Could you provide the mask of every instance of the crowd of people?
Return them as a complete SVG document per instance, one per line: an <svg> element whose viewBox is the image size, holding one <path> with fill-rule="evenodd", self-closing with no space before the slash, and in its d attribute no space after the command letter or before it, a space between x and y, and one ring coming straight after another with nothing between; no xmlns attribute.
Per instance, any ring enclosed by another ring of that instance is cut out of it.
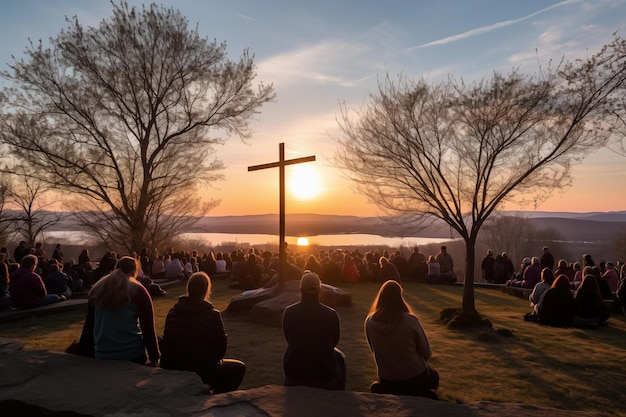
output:
<svg viewBox="0 0 626 417"><path fill-rule="evenodd" d="M91 261L87 249L80 254L77 268L68 267L74 272L73 277L88 291L88 309L76 352L101 359L126 360L145 365L196 372L212 394L238 389L246 372L244 361L226 358L227 336L221 314L210 301L211 276L228 275L236 288L249 289L271 284L277 279L278 259L276 254L251 250L226 253L170 253L149 257L147 251L119 258L115 252L109 251L96 263ZM330 389L346 389L346 357L337 347L340 336L340 319L336 310L320 302L321 283L357 282L361 280L379 281L383 283L364 324L365 335L378 369L379 379L371 385L372 392L418 395L436 398L439 375L427 362L431 356L430 345L419 320L402 296L402 280L417 278L426 280L428 273L425 257L416 248L408 260L399 253L346 251L320 252L320 258L290 252L285 279L300 280L300 301L286 308L283 315L283 329L287 344L283 365L285 385L302 385ZM39 246L42 262L34 251L26 250L10 277L6 274L13 305L25 308L60 301L64 296L51 293L41 277L53 277L63 270L61 247L56 246L53 265ZM152 298L148 287L139 280L142 276L149 279L160 276L167 280L180 280L186 283L186 292L170 310L165 320L163 336L157 336ZM23 305L17 288L36 281L39 287L37 299ZM441 261L443 273L453 268L452 260L443 247ZM72 289L72 277L68 277L68 289Z"/></svg>
<svg viewBox="0 0 626 417"><path fill-rule="evenodd" d="M102 359L127 360L149 366L160 366L165 369L186 370L197 373L212 394L237 390L246 372L246 364L240 360L226 358L227 336L220 312L210 303L211 281L208 274L202 271L192 272L186 282L186 292L170 310L165 320L163 337L157 337L152 302L147 289L136 280L142 266L137 258L127 256L118 260L114 270L97 281L89 292L88 310L79 344L79 354ZM364 324L366 337L377 366L379 377L371 386L372 392L422 396L435 399L440 376L427 362L431 356L431 349L425 333L416 315L404 300L400 283L395 280L388 280L381 287ZM336 310L320 302L321 280L316 272L305 270L300 273L300 301L287 307L283 314L283 329L287 344L283 365L285 386L307 386L342 391L346 385L346 357L337 347L340 337L340 319Z"/></svg>
<svg viewBox="0 0 626 417"><path fill-rule="evenodd" d="M6 250L0 251L0 284L6 283L4 291L14 307L27 308L57 302L72 296L72 290L88 290L88 311L78 347L81 354L102 359L126 360L146 365L196 372L213 394L237 389L244 378L246 366L242 360L225 358L228 342L221 314L210 301L211 277L229 276L233 287L246 290L272 285L277 279L279 260L275 253L253 249L203 254L170 250L163 254L150 256L146 250L119 258L115 252L108 250L98 262L92 262L86 249L77 260L64 263L61 246L57 245L50 260L40 244L28 250L22 241L13 254L19 264L7 261ZM299 280L300 301L286 308L283 314L283 330L287 343L283 364L285 385L302 385L328 389L346 389L346 357L337 347L340 337L340 318L336 310L320 302L321 283L333 284L378 281L381 285L364 323L365 336L377 367L378 379L370 386L371 392L436 397L439 375L428 362L432 354L426 334L417 316L404 299L402 282L406 280L443 283L455 281L454 263L445 246L440 246L440 252L427 258L416 246L407 258L401 252L345 250L320 251L319 256L289 252L285 280ZM605 300L620 299L626 270L622 265L602 262L597 266L588 254L580 262L555 261L547 246L540 257L524 258L517 273L505 252L495 257L490 249L481 264L485 281L531 290L529 300L533 309L525 319L555 326L586 325L599 326L610 317ZM165 320L163 336L157 337L152 297L164 293L151 287L155 277L186 283L186 292L170 310Z"/></svg>
<svg viewBox="0 0 626 417"><path fill-rule="evenodd" d="M33 248L27 247L25 241L20 241L13 253L13 258L10 257L6 248L0 248L0 310L6 309L10 307L19 308L32 308L70 299L75 291L82 291L82 280L76 279L64 272L65 267L70 267L63 262L63 254L60 243L56 245L51 257L48 256L41 243L37 243Z"/></svg>
<svg viewBox="0 0 626 417"><path fill-rule="evenodd" d="M614 306L623 313L626 302L626 266L621 263L601 262L597 265L590 254L584 254L579 261L569 262L564 259L556 261L548 246L543 246L541 256L525 257L516 273L511 263L507 262L506 274L501 276L497 261L493 256L493 251L489 249L481 264L484 279L488 282L501 283L514 287L530 290L529 300L532 311L525 315L525 320L558 327L578 326L596 328L605 324L611 313L610 306Z"/></svg>

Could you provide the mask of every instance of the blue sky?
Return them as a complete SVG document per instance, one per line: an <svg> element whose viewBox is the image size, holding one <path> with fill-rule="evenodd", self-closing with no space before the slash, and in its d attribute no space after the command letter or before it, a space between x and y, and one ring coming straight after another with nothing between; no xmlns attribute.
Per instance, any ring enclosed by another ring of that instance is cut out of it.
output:
<svg viewBox="0 0 626 417"><path fill-rule="evenodd" d="M327 159L335 150L331 137L336 132L339 103L343 101L350 107L358 107L386 73L435 80L450 75L470 81L489 75L494 70L506 71L518 67L530 73L551 60L582 58L596 51L618 31L623 37L626 30L626 0L519 0L323 1L180 0L156 2L179 9L208 38L226 42L231 59L237 59L246 47L255 55L259 80L274 84L278 100L265 106L252 126L255 134L247 145L232 137L216 154L226 163L225 179L207 192L223 201L212 215L277 212L277 173L261 172L248 173L245 167L276 160L279 142L285 142L288 158L315 154L324 191L319 197L333 203L322 209L310 201L288 201L289 212L318 212L342 214L376 214L375 208L353 193ZM105 0L22 0L3 2L0 11L0 68L4 70L12 55L19 58L29 38L46 40L66 26L64 16L77 15L84 25L95 25L110 14L110 3ZM552 197L537 209L552 211L597 211L626 209L626 194L615 188L626 172L626 158L603 150L575 168L573 188ZM266 196L252 205L245 199L251 187ZM596 189L600 196L583 205L580 196ZM142 5L140 1L128 1L132 5Z"/></svg>

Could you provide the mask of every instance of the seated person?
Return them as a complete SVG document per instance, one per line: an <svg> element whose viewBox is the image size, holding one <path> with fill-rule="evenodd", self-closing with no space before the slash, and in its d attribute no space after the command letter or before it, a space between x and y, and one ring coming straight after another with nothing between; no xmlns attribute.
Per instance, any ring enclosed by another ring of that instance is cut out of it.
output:
<svg viewBox="0 0 626 417"><path fill-rule="evenodd" d="M619 282L619 278L614 264L610 262L606 262L606 271L602 274L602 278L606 281L611 293L616 293L618 288ZM613 298L611 298L604 298L609 300Z"/></svg>
<svg viewBox="0 0 626 417"><path fill-rule="evenodd" d="M159 255L158 257L153 263L151 267L150 276L153 278L160 277L165 275L165 266L164 257L163 255Z"/></svg>
<svg viewBox="0 0 626 417"><path fill-rule="evenodd" d="M284 356L283 365L286 386L305 386L335 390L344 390L346 381L346 364L344 354L336 346L340 337L340 322L337 311L319 302L321 282L317 274L306 270L300 281L300 301L287 307L283 314L283 329L287 344L287 349Z"/></svg>
<svg viewBox="0 0 626 417"><path fill-rule="evenodd" d="M574 325L579 325L597 327L603 324L610 316L610 312L608 308L605 304L600 291L596 276L592 274L588 274L583 276L582 282L574 294L575 304L575 314Z"/></svg>
<svg viewBox="0 0 626 417"><path fill-rule="evenodd" d="M71 289L72 285L70 278L63 271L63 266L59 264L56 260L52 260L48 268L48 273L44 281L48 294L56 294L64 297L69 300L73 294Z"/></svg>
<svg viewBox="0 0 626 417"><path fill-rule="evenodd" d="M34 272L38 262L37 256L31 254L23 257L19 268L10 275L9 291L12 299L12 305L17 308L32 308L58 302L63 299L56 294L48 294L42 278Z"/></svg>
<svg viewBox="0 0 626 417"><path fill-rule="evenodd" d="M264 282L262 266L257 262L257 258L255 254L252 253L248 255L248 259L244 262L238 275L238 286L236 287L246 290L255 289L261 287Z"/></svg>
<svg viewBox="0 0 626 417"><path fill-rule="evenodd" d="M547 290L551 288L554 281L555 277L552 271L548 268L544 268L541 272L541 282L537 283L529 297L529 300L534 313L536 314L538 306L540 302L542 296Z"/></svg>
<svg viewBox="0 0 626 417"><path fill-rule="evenodd" d="M227 346L227 337L220 313L208 300L211 288L211 282L207 274L203 272L196 272L190 276L187 285L187 295L181 297L168 313L165 323L164 334L161 344L161 367L165 369L185 370L197 373L205 384L209 385L212 393L221 393L237 390L244 376L246 368L244 363L238 360L230 359L223 359Z"/></svg>
<svg viewBox="0 0 626 417"><path fill-rule="evenodd" d="M512 286L520 286L518 287L533 289L537 283L541 282L541 275L542 267L541 269L540 259L537 257L533 257L531 260L531 264L525 268L522 281L518 285L514 284Z"/></svg>
<svg viewBox="0 0 626 417"><path fill-rule="evenodd" d="M170 281L175 280L183 280L185 277L185 273L184 268L177 254L174 254L171 260L165 267L165 278Z"/></svg>
<svg viewBox="0 0 626 417"><path fill-rule="evenodd" d="M569 283L569 279L565 274L561 274L554 281L550 289L546 290L542 296L537 309L538 323L558 327L568 327L572 325L574 318L574 300ZM546 267L544 270L548 270Z"/></svg>
<svg viewBox="0 0 626 417"><path fill-rule="evenodd" d="M434 391L438 388L439 380L439 375L427 362L432 356L430 344L422 326L418 318L404 299L402 293L402 288L399 283L391 280L384 283L372 304L364 326L367 341L376 363L379 380L371 386L371 392L401 395L423 396L434 399L439 399Z"/></svg>
<svg viewBox="0 0 626 417"><path fill-rule="evenodd" d="M113 271L96 282L89 292L88 308L79 343L80 353L85 356L93 356L98 359L115 360L126 360L143 365L157 366L160 357L160 353L155 328L154 310L151 298L147 291L136 279L141 267L140 263L134 258L125 256L118 261Z"/></svg>

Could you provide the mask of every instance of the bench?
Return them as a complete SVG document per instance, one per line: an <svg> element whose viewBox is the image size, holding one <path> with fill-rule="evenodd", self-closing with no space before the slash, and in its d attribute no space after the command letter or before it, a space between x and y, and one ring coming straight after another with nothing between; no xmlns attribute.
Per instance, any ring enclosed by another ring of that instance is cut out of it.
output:
<svg viewBox="0 0 626 417"><path fill-rule="evenodd" d="M34 317L38 317L71 311L87 311L88 300L85 298L80 299L73 299L38 307L26 309L19 309L11 308L1 311L0 312L0 323L24 319Z"/></svg>
<svg viewBox="0 0 626 417"><path fill-rule="evenodd" d="M503 293L511 295L528 301L533 289L526 288L520 287L515 287L503 285L500 288Z"/></svg>

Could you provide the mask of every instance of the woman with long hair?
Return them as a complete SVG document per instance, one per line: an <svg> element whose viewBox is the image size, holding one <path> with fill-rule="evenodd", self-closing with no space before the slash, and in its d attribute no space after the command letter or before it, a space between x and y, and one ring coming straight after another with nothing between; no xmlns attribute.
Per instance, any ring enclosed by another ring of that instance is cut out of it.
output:
<svg viewBox="0 0 626 417"><path fill-rule="evenodd" d="M211 393L221 393L236 390L239 386L245 374L245 364L239 360L223 358L227 347L227 339L220 311L216 310L209 300L209 296L211 292L211 280L205 272L196 272L191 275L187 283L187 294L180 297L177 303L170 310L165 321L164 336L162 342L162 352L161 367L166 369L185 370L197 373L205 384L209 385Z"/></svg>
<svg viewBox="0 0 626 417"><path fill-rule="evenodd" d="M436 391L439 381L439 375L427 362L432 356L430 344L422 326L419 320L411 308L403 298L402 289L399 283L393 280L388 280L381 287L373 302L364 325L367 341L376 363L379 380L372 384L371 391L377 393L386 393L400 395L422 396L437 399Z"/></svg>
<svg viewBox="0 0 626 417"><path fill-rule="evenodd" d="M598 284L597 277L591 273L583 274L582 282L574 294L575 304L575 309L574 326L584 326L596 327L604 323L610 316L610 312L605 304Z"/></svg>
<svg viewBox="0 0 626 417"><path fill-rule="evenodd" d="M550 288L543 293L537 307L538 323L558 327L568 327L572 325L574 318L574 299L571 290L568 276L564 274L560 274L553 282ZM550 270L544 267L544 271Z"/></svg>
<svg viewBox="0 0 626 417"><path fill-rule="evenodd" d="M128 360L145 365L148 358L150 366L157 366L160 356L155 327L154 311L151 298L147 290L136 279L141 267L138 261L134 258L126 256L117 261L116 268L93 285L89 293L88 311L80 342L82 354L104 359ZM146 358L146 349L149 354Z"/></svg>

